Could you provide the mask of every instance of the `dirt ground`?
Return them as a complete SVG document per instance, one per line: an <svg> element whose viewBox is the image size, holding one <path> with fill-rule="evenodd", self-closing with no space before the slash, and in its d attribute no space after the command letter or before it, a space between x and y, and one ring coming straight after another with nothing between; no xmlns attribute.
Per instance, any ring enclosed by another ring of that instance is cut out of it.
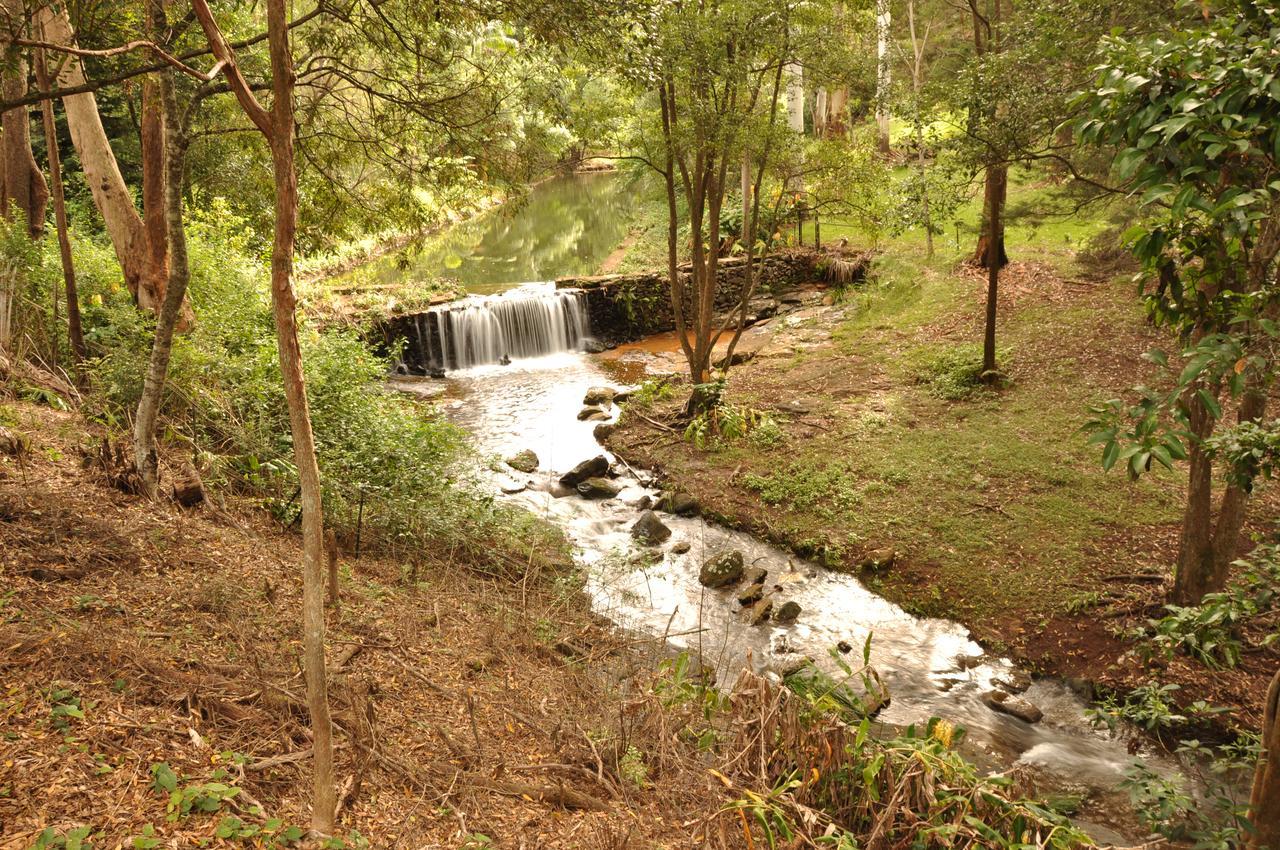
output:
<svg viewBox="0 0 1280 850"><path fill-rule="evenodd" d="M1179 704L1201 699L1231 709L1231 720L1256 729L1267 687L1280 658L1275 650L1246 653L1238 670L1211 671L1182 657L1147 663L1122 633L1160 614L1176 551L1184 473L1159 475L1132 485L1119 474L1105 476L1082 428L1089 404L1152 378L1142 353L1168 341L1141 320L1129 285L1067 276L1047 266L1019 262L1007 270L1000 300L1001 332L1010 383L1005 390L952 401L930 397L907 365L922 351L980 341L984 284L977 272L960 267L941 280L900 284L888 294L812 309L774 331L750 362L732 369L725 398L766 412L783 427L780 445L725 444L701 451L682 437L684 389L623 420L607 444L631 464L660 471L669 485L696 496L706 514L773 540L837 569L857 571L870 552L892 549L896 556L891 569L863 574L869 587L914 613L958 619L990 650L1011 656L1042 674L1083 680L1123 692L1148 682L1159 664L1161 680L1179 685ZM1250 533L1270 532L1279 510L1274 488L1254 500ZM673 359L658 351L655 361L671 367ZM815 479L823 484L817 495L805 489Z"/></svg>
<svg viewBox="0 0 1280 850"><path fill-rule="evenodd" d="M0 849L27 850L48 827L61 838L89 826L93 847L285 846L289 828L308 825L309 743L300 671L300 540L248 503L186 510L124 494L82 465L80 449L96 439L76 414L12 402L5 407L31 445L24 458L0 458ZM719 806L724 789L702 770L665 754L678 748L651 729L656 704L650 690L662 651L593 622L566 568L532 554L525 563L459 564L436 558L413 579L402 565L375 556L342 557L341 606L329 614L331 698L339 734L340 832L346 846L551 848L691 847ZM254 838L225 837L233 830L263 830Z"/></svg>

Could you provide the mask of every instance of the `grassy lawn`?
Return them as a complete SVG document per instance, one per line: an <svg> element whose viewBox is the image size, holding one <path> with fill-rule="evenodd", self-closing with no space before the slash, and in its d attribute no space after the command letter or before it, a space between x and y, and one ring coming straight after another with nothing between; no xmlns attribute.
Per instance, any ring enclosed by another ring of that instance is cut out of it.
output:
<svg viewBox="0 0 1280 850"><path fill-rule="evenodd" d="M1009 384L998 391L972 386L966 372L979 359L985 286L984 274L962 265L977 225L977 201L961 210L961 251L950 237L937 237L935 259L925 257L923 234L912 233L882 244L873 282L846 295L842 310L781 333L793 336L731 374L728 395L732 402L774 412L785 436L773 446L743 440L698 451L683 441L652 442L638 419L615 438L616 446L660 467L701 498L712 512L755 527L834 567L853 568L869 550L890 547L899 552L896 567L867 581L876 589L916 612L957 617L989 640L1007 640L1011 623L1032 628L1058 614L1075 614L1112 597L1106 575L1166 570L1182 498L1183 474L1160 472L1133 484L1120 474L1105 474L1082 429L1089 407L1153 376L1140 354L1165 342L1144 320L1130 282L1094 275L1077 260L1076 250L1110 225L1106 218L1032 214L1050 205L1050 190L1023 177L1011 188L1010 207L1021 211L1006 240L1013 263L1003 276L998 345ZM838 222L823 223L824 241L842 236ZM801 400L804 414L774 408L786 400Z"/></svg>

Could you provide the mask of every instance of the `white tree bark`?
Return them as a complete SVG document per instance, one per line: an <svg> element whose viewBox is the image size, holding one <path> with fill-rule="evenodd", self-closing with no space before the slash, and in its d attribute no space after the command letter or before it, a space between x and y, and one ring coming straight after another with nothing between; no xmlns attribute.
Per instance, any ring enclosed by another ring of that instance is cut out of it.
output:
<svg viewBox="0 0 1280 850"><path fill-rule="evenodd" d="M64 96L63 102L69 130L86 179L120 264L127 285L141 308L156 311L161 307L152 288L143 284L148 253L144 225L121 173L100 118L95 96L92 92ZM49 43L70 46L76 42L65 8L44 5L36 11L37 22ZM66 55L56 81L58 87L80 86L86 82L81 63L76 56Z"/></svg>
<svg viewBox="0 0 1280 850"><path fill-rule="evenodd" d="M879 146L883 153L889 153L891 66L889 51L891 20L890 0L876 0L877 72L876 99L876 116Z"/></svg>

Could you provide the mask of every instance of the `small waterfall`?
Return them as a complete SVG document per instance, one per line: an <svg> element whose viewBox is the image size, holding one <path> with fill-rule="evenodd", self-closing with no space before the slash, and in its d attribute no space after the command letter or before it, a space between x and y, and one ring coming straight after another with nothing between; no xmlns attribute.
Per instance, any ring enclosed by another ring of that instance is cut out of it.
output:
<svg viewBox="0 0 1280 850"><path fill-rule="evenodd" d="M557 290L553 284L529 284L498 295L469 298L433 309L416 317L417 351L426 370L443 369L449 371L562 352L578 350L591 334L586 294L579 290Z"/></svg>

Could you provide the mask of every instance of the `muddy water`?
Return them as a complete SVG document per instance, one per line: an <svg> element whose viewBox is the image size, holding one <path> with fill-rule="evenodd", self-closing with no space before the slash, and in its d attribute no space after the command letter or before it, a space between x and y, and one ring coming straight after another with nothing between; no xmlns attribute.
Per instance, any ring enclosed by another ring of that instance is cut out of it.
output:
<svg viewBox="0 0 1280 850"><path fill-rule="evenodd" d="M1095 796L1087 817L1136 836L1117 802L1116 785L1133 759L1122 744L1091 728L1084 718L1085 703L1061 682L1037 680L1023 696L1045 712L1037 725L993 712L979 698L1013 669L1007 660L985 656L963 627L950 621L915 617L866 589L852 576L830 572L756 539L698 519L661 515L674 534L656 550L636 545L628 532L638 513L637 500L657 493L645 473L614 463L627 487L614 499L592 502L560 490L554 479L580 461L603 452L591 433L595 424L575 419L587 388L611 382L601 358L566 354L452 374L446 404L452 418L471 432L480 451L503 458L523 449L533 449L542 463L537 474L497 474L494 488L528 487L505 497L560 525L578 548L595 608L625 628L665 638L675 647L693 650L717 669L719 683L728 685L744 667L775 673L806 654L835 674L830 651L842 641L853 647L848 660L857 669L864 640L871 639L871 660L889 688L893 700L877 719L899 727L940 715L967 727L966 755L992 771L1025 765L1047 787L1090 792ZM731 590L707 590L697 581L698 567L709 554L728 548L742 550L748 563L767 568L777 603L794 599L804 610L795 624L749 626ZM1086 823L1100 840L1119 840L1120 833ZM683 540L692 546L686 554L674 554L672 547ZM1148 763L1163 764L1150 753Z"/></svg>

